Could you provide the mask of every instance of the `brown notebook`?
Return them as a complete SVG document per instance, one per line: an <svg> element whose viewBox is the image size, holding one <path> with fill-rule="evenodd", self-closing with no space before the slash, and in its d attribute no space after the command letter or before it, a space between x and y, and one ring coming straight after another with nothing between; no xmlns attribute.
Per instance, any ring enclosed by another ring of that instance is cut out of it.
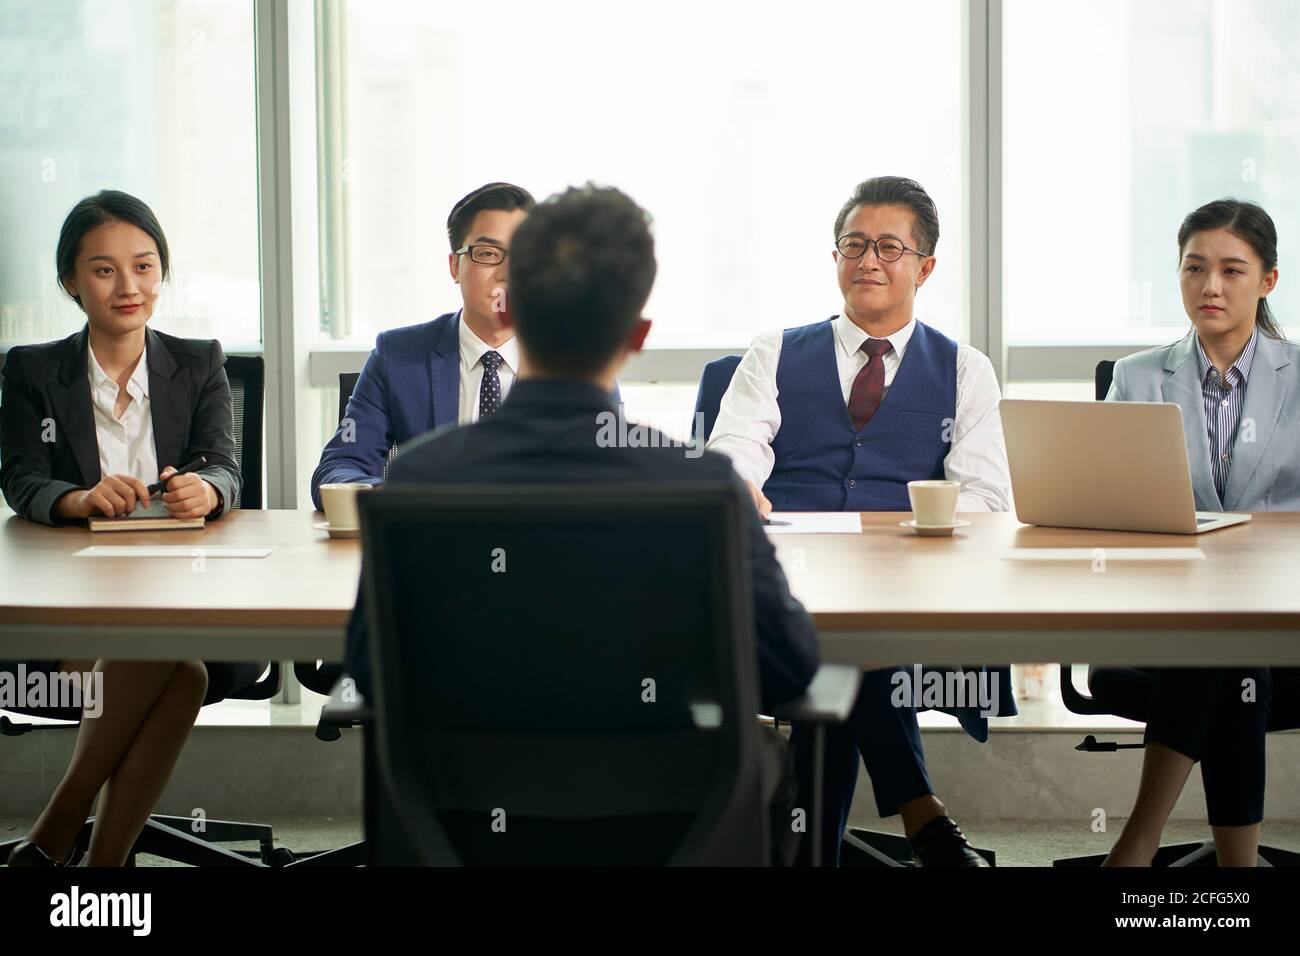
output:
<svg viewBox="0 0 1300 956"><path fill-rule="evenodd" d="M179 519L170 517L160 498L155 498L148 508L138 507L132 514L113 518L103 517L93 517L89 519L89 528L92 532L107 531L146 531L202 529L205 524L205 518Z"/></svg>
<svg viewBox="0 0 1300 956"><path fill-rule="evenodd" d="M181 519L166 517L147 517L143 518L123 517L113 518L102 517L89 519L89 528L92 532L111 531L146 531L202 529L205 525L205 518Z"/></svg>

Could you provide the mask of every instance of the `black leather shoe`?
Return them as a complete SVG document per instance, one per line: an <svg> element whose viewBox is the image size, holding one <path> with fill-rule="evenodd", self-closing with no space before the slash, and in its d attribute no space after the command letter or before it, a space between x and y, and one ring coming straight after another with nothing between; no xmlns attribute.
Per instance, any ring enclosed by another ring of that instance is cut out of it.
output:
<svg viewBox="0 0 1300 956"><path fill-rule="evenodd" d="M8 867L58 868L68 866L75 855L75 848L69 855L68 860L62 863L55 860L42 848L37 844L29 840L24 840L18 844L10 851L7 862Z"/></svg>
<svg viewBox="0 0 1300 956"><path fill-rule="evenodd" d="M915 865L921 867L989 867L988 862L975 851L952 819L946 816L939 816L925 824L918 833L909 839Z"/></svg>

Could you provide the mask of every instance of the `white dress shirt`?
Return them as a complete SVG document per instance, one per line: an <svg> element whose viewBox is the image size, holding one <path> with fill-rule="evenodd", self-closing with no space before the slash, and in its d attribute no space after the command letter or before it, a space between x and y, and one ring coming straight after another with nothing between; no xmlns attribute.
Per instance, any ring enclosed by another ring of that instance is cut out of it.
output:
<svg viewBox="0 0 1300 956"><path fill-rule="evenodd" d="M462 314L458 315L460 366L460 386L458 423L462 425L478 422L479 416L479 396L484 370L481 360L484 353L493 349L476 335L465 320ZM513 383L518 367L518 346L514 336L496 350L503 360L498 369L502 402L504 402Z"/></svg>
<svg viewBox="0 0 1300 956"><path fill-rule="evenodd" d="M956 361L956 403L951 445L944 462L945 477L962 482L957 511L1009 511L1011 504L1010 477L999 411L1000 390L989 358L973 347L959 343ZM782 330L757 336L743 357L722 400L719 414L706 448L727 454L740 476L761 489L773 470L775 459L772 444L782 424L775 376L783 342ZM854 379L869 359L859 348L870 336L848 318L840 315L832 323L836 345L836 364L846 408ZM894 349L883 356L886 397L916 326L914 318L887 339Z"/></svg>
<svg viewBox="0 0 1300 956"><path fill-rule="evenodd" d="M150 406L147 355L142 353L126 385L130 401L119 419L115 414L119 391L118 384L104 372L95 358L93 348L87 347L88 369L101 475L101 479L111 475L125 475L137 478L148 484L156 481L159 475Z"/></svg>

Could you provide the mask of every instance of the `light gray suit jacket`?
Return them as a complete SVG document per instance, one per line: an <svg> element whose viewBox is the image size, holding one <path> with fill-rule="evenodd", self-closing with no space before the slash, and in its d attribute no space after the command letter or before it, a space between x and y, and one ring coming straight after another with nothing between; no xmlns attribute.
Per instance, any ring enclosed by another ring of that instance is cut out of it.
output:
<svg viewBox="0 0 1300 956"><path fill-rule="evenodd" d="M1171 402L1180 406L1196 506L1201 511L1300 511L1300 345L1259 335L1249 376L1223 501L1217 495L1211 470L1209 444L1194 333L1190 333L1180 341L1134 354L1117 362L1107 401Z"/></svg>

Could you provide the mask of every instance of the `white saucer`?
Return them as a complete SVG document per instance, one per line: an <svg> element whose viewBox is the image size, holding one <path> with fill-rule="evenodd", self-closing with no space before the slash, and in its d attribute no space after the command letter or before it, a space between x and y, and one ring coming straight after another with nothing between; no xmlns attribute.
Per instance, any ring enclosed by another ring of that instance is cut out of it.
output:
<svg viewBox="0 0 1300 956"><path fill-rule="evenodd" d="M327 532L331 538L356 538L360 536L360 528L332 528L327 521L312 524L313 529Z"/></svg>
<svg viewBox="0 0 1300 956"><path fill-rule="evenodd" d="M970 525L969 521L959 519L950 524L936 525L918 525L914 519L900 522L900 527L911 529L920 536L951 536L955 529Z"/></svg>

